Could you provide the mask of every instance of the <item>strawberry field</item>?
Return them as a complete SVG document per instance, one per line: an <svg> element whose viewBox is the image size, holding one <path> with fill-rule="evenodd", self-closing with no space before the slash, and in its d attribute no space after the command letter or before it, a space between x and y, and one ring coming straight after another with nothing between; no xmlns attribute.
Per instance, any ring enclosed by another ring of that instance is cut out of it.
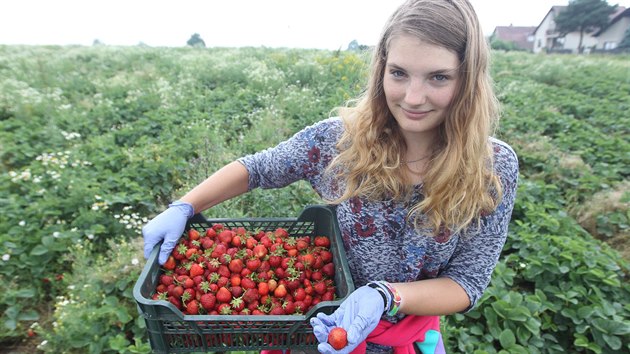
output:
<svg viewBox="0 0 630 354"><path fill-rule="evenodd" d="M131 291L144 265L140 228L153 216L216 169L241 156L273 145L305 126L328 116L330 111L361 91L368 55L359 52L252 48L230 49L0 46L0 283L0 347L19 353L150 353L144 320L140 317ZM630 350L630 58L626 56L549 56L496 52L493 58L493 77L504 112L498 136L512 145L519 156L521 168L520 184L508 240L491 284L478 307L468 313L443 317L443 332L448 352L483 353L616 353ZM306 205L322 203L308 185L299 183L280 190L255 191L204 212L208 218L270 217L296 217Z"/></svg>

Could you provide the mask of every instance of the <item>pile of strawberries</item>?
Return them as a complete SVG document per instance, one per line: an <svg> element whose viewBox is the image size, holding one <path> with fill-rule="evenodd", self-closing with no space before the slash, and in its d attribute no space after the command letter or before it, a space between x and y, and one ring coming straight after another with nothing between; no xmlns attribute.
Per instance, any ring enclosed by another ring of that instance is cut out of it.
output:
<svg viewBox="0 0 630 354"><path fill-rule="evenodd" d="M304 314L321 301L335 300L334 267L330 250L330 239L326 236L304 237L291 237L284 228L278 228L274 231L250 231L242 227L227 228L222 224L214 224L201 233L192 228L182 237L163 267L155 293L152 298L169 301L184 313L190 315L297 315Z"/></svg>

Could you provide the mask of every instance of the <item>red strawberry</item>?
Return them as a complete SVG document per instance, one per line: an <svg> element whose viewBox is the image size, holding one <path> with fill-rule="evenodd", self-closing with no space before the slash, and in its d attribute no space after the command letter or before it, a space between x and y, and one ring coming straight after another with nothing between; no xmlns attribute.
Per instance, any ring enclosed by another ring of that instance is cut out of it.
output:
<svg viewBox="0 0 630 354"><path fill-rule="evenodd" d="M219 305L217 309L218 313L222 315L231 315L232 313L232 309L230 304L228 303L223 303Z"/></svg>
<svg viewBox="0 0 630 354"><path fill-rule="evenodd" d="M241 276L237 274L233 274L230 278L230 284L233 286L241 286L242 281L241 280Z"/></svg>
<svg viewBox="0 0 630 354"><path fill-rule="evenodd" d="M247 289L244 294L243 296L243 300L248 304L258 300L260 296L259 297L259 293L257 289L251 288L253 289Z"/></svg>
<svg viewBox="0 0 630 354"><path fill-rule="evenodd" d="M251 289L256 288L256 282L250 278L245 277L247 278L241 278L241 286L245 289Z"/></svg>
<svg viewBox="0 0 630 354"><path fill-rule="evenodd" d="M319 255L324 263L328 263L332 261L333 257L332 253L329 251L325 250L321 250L319 253Z"/></svg>
<svg viewBox="0 0 630 354"><path fill-rule="evenodd" d="M316 236L314 240L314 245L319 247L323 247L327 248L330 247L330 239L326 236Z"/></svg>
<svg viewBox="0 0 630 354"><path fill-rule="evenodd" d="M214 240L208 237L204 237L201 241L201 245L204 250L209 249L214 245Z"/></svg>
<svg viewBox="0 0 630 354"><path fill-rule="evenodd" d="M322 295L321 300L324 301L332 301L334 298L334 290L332 289L327 291Z"/></svg>
<svg viewBox="0 0 630 354"><path fill-rule="evenodd" d="M338 327L334 327L329 333L328 339L328 343L335 349L337 350L341 350L343 348L347 345L347 333L344 328Z"/></svg>
<svg viewBox="0 0 630 354"><path fill-rule="evenodd" d="M199 313L199 302L196 301L198 300L193 300L186 304L186 310L185 312L190 315L198 315Z"/></svg>
<svg viewBox="0 0 630 354"><path fill-rule="evenodd" d="M287 238L289 235L285 228L277 228L274 233L274 236L281 238Z"/></svg>
<svg viewBox="0 0 630 354"><path fill-rule="evenodd" d="M192 248L188 248L185 253L185 257L188 259L192 259L197 256L198 256L199 252L199 249L195 247L190 247Z"/></svg>
<svg viewBox="0 0 630 354"><path fill-rule="evenodd" d="M253 247L253 252L255 256L262 259L263 258L268 254L268 250L266 246L263 244L258 244Z"/></svg>
<svg viewBox="0 0 630 354"><path fill-rule="evenodd" d="M215 229L214 228L210 228L206 230L206 236L210 238L215 238L217 235L217 233Z"/></svg>
<svg viewBox="0 0 630 354"><path fill-rule="evenodd" d="M290 315L295 313L296 312L296 308L294 302L292 301L286 301L285 303L284 301L283 307L286 314Z"/></svg>
<svg viewBox="0 0 630 354"><path fill-rule="evenodd" d="M264 283L258 283L258 287L257 285L259 295L264 296L262 295L267 295L269 292L270 291L268 283Z"/></svg>
<svg viewBox="0 0 630 354"><path fill-rule="evenodd" d="M232 259L229 263L229 270L233 273L240 273L243 268L243 262L241 259L235 258L237 259Z"/></svg>
<svg viewBox="0 0 630 354"><path fill-rule="evenodd" d="M286 313L284 309L283 309L281 305L276 305L278 306L275 306L270 310L269 315L285 315Z"/></svg>
<svg viewBox="0 0 630 354"><path fill-rule="evenodd" d="M312 253L308 253L301 256L301 262L306 268L310 268L314 262L315 261L315 257Z"/></svg>
<svg viewBox="0 0 630 354"><path fill-rule="evenodd" d="M277 286L274 291L274 296L278 298L282 298L286 296L287 295L287 291L285 286L283 285L285 284L281 284Z"/></svg>
<svg viewBox="0 0 630 354"><path fill-rule="evenodd" d="M232 293L225 287L221 287L217 292L216 297L217 300L222 303L228 303L231 301L232 297Z"/></svg>
<svg viewBox="0 0 630 354"><path fill-rule="evenodd" d="M301 301L305 299L306 293L304 289L304 288L299 287L301 288L297 288L293 293L293 296L295 301Z"/></svg>
<svg viewBox="0 0 630 354"><path fill-rule="evenodd" d="M189 240L193 241L194 240L198 240L200 239L200 235L198 231L194 229L190 229L188 232L188 236Z"/></svg>
<svg viewBox="0 0 630 354"><path fill-rule="evenodd" d="M234 298L239 297L243 294L244 290L242 287L238 286L231 286L230 289L231 293Z"/></svg>
<svg viewBox="0 0 630 354"><path fill-rule="evenodd" d="M322 268L322 273L332 278L334 276L335 272L335 268L333 263L326 263Z"/></svg>
<svg viewBox="0 0 630 354"><path fill-rule="evenodd" d="M230 230L224 230L220 232L217 237L218 237L219 241L227 245L228 243L229 245L233 237L233 232Z"/></svg>
<svg viewBox="0 0 630 354"><path fill-rule="evenodd" d="M169 293L169 295L174 297L179 298L183 295L184 291L184 289L182 286L178 285L174 287L173 287Z"/></svg>
<svg viewBox="0 0 630 354"><path fill-rule="evenodd" d="M319 283L315 283L313 287L316 293L321 295L325 293L327 289L326 286L327 285L323 282L317 282Z"/></svg>
<svg viewBox="0 0 630 354"><path fill-rule="evenodd" d="M232 237L231 241L231 245L235 247L240 247L242 242L242 240L241 236L237 235L236 235Z"/></svg>
<svg viewBox="0 0 630 354"><path fill-rule="evenodd" d="M168 301L172 303L176 308L180 309L182 308L182 304L180 298L175 296L169 296Z"/></svg>
<svg viewBox="0 0 630 354"><path fill-rule="evenodd" d="M258 242L255 238L250 236L250 237L247 238L245 244L247 249L254 249Z"/></svg>
<svg viewBox="0 0 630 354"><path fill-rule="evenodd" d="M301 238L296 241L296 247L298 250L299 251L303 251L307 249L309 245L309 239L307 238Z"/></svg>
<svg viewBox="0 0 630 354"><path fill-rule="evenodd" d="M239 312L243 310L245 308L245 304L242 298L240 297L235 297L230 303L230 304L235 312Z"/></svg>
<svg viewBox="0 0 630 354"><path fill-rule="evenodd" d="M215 246L210 256L213 258L217 258L217 259L225 254L227 250L227 246L225 244L217 243L219 244L215 244Z"/></svg>
<svg viewBox="0 0 630 354"><path fill-rule="evenodd" d="M167 270L171 270L175 269L176 265L176 262L174 257L173 256L169 256L166 262L164 263L163 268Z"/></svg>
<svg viewBox="0 0 630 354"><path fill-rule="evenodd" d="M202 307L207 311L211 311L214 307L216 303L216 296L210 293L206 293L201 296L200 301Z"/></svg>
<svg viewBox="0 0 630 354"><path fill-rule="evenodd" d="M193 263L191 266L189 273L191 277L195 278L193 277L199 276L204 274L204 269L201 265L197 263Z"/></svg>
<svg viewBox="0 0 630 354"><path fill-rule="evenodd" d="M270 255L269 259L268 260L271 267L275 268L279 267L282 261L282 257L278 255Z"/></svg>
<svg viewBox="0 0 630 354"><path fill-rule="evenodd" d="M246 261L246 265L247 269L251 270L252 272L257 270L261 265L262 263L260 259L258 258L251 258Z"/></svg>
<svg viewBox="0 0 630 354"><path fill-rule="evenodd" d="M160 276L160 283L166 286L173 284L173 275L163 274Z"/></svg>

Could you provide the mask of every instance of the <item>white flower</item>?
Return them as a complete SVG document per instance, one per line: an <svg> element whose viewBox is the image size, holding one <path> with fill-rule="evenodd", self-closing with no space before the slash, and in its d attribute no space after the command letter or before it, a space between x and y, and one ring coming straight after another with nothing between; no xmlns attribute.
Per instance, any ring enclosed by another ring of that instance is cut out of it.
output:
<svg viewBox="0 0 630 354"><path fill-rule="evenodd" d="M17 224L20 226L25 226L26 224L27 223L23 220L22 220Z"/></svg>
<svg viewBox="0 0 630 354"><path fill-rule="evenodd" d="M134 266L139 264L139 260L137 258L133 258L131 261L132 265L134 265Z"/></svg>
<svg viewBox="0 0 630 354"><path fill-rule="evenodd" d="M53 231L53 236L54 238L58 238L60 236L60 232L56 231L54 233Z"/></svg>
<svg viewBox="0 0 630 354"><path fill-rule="evenodd" d="M6 262L9 261L10 257L10 254L5 254L2 256L2 260Z"/></svg>
<svg viewBox="0 0 630 354"><path fill-rule="evenodd" d="M87 234L87 236L86 234L87 238L91 240L94 239L94 234Z"/></svg>
<svg viewBox="0 0 630 354"><path fill-rule="evenodd" d="M73 285L69 285L67 288L70 290L74 290L75 288L75 286Z"/></svg>

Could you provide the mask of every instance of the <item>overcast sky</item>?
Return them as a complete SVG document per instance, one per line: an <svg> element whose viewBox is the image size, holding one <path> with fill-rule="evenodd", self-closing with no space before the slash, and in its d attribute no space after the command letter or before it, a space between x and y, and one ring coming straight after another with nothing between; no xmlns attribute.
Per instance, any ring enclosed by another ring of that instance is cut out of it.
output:
<svg viewBox="0 0 630 354"><path fill-rule="evenodd" d="M208 47L221 46L233 47L252 46L345 49L350 41L355 39L361 44L374 45L387 18L403 0L179 0L7 0L0 2L0 44L68 44L91 45L96 39L107 45L135 45L141 42L151 46L183 46L193 33L199 33ZM486 35L490 35L496 26L538 26L552 5L567 5L569 0L471 0L477 12ZM630 0L609 0L607 3L630 7Z"/></svg>

